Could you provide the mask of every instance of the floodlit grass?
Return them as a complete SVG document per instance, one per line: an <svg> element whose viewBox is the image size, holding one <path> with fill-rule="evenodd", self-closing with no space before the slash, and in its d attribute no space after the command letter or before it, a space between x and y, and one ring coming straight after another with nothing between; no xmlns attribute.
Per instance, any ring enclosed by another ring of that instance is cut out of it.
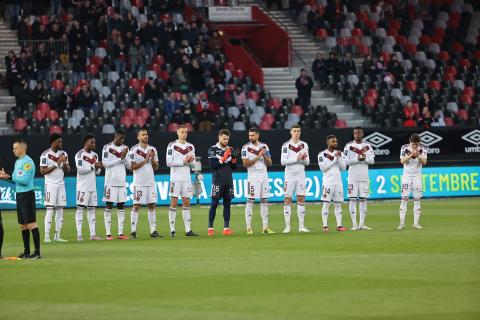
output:
<svg viewBox="0 0 480 320"><path fill-rule="evenodd" d="M292 207L293 232L289 234L262 235L258 204L254 210L255 236L245 235L243 207L234 207L232 217L234 236L226 238L221 235L222 217L220 207L217 214L215 238L206 237L208 208L192 206L193 230L202 235L197 238L184 238L181 210L177 213L177 238L149 239L146 211L141 212L138 231L139 239L125 241L75 242L74 210L66 210L63 235L70 243L42 244L43 260L0 261L0 319L285 319L480 319L480 198L423 201L422 231L411 230L413 215L410 201L406 230L394 230L398 224L398 202L370 202L367 223L374 230L321 233L320 204L307 205L306 226L313 231L309 234L296 233L296 206ZM5 232L3 256L17 255L23 248L14 212L3 212ZM271 228L278 232L283 230L283 205L271 205L270 210ZM157 210L159 233L168 235L167 207ZM97 234L104 234L102 208L97 211ZM350 226L350 217L345 203L344 225ZM38 213L43 241L43 210ZM84 239L88 236L88 223L84 217ZM334 228L334 217L331 211L329 227ZM111 228L116 231L116 218ZM127 230L130 213L127 209Z"/></svg>

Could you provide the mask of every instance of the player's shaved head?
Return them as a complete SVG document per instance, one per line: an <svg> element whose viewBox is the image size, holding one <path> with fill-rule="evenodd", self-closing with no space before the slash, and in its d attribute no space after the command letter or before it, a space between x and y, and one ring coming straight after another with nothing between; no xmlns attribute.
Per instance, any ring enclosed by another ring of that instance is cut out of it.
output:
<svg viewBox="0 0 480 320"><path fill-rule="evenodd" d="M336 149L338 145L338 143L337 139L335 135L328 135L326 138L327 146L329 150Z"/></svg>
<svg viewBox="0 0 480 320"><path fill-rule="evenodd" d="M364 132L362 127L356 127L353 129L353 133L354 139L357 143L361 143L362 140L364 135Z"/></svg>
<svg viewBox="0 0 480 320"><path fill-rule="evenodd" d="M18 139L16 139L13 145L13 152L16 157L21 157L26 154L27 146L27 145L26 141L20 138Z"/></svg>
<svg viewBox="0 0 480 320"><path fill-rule="evenodd" d="M122 145L124 142L126 134L125 133L122 129L118 129L115 131L114 138L114 144L118 146Z"/></svg>
<svg viewBox="0 0 480 320"><path fill-rule="evenodd" d="M143 128L144 129L140 129L137 133L137 137L138 141L142 144L147 144L148 142L148 138L149 136L147 130Z"/></svg>

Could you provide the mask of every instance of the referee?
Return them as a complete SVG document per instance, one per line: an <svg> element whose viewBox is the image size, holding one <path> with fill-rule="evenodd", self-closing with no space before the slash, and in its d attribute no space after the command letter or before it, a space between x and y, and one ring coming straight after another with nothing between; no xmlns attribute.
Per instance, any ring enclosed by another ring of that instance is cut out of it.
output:
<svg viewBox="0 0 480 320"><path fill-rule="evenodd" d="M41 258L40 251L40 235L36 219L35 195L33 185L35 173L35 165L31 158L26 154L27 146L26 142L21 139L17 139L13 146L13 153L18 158L15 163L14 170L12 174L12 180L16 186L16 197L18 222L22 231L22 236L24 244L24 252L17 257L21 258L37 259ZM35 249L34 254L30 254L30 231L32 235ZM7 179L11 177L2 170L0 172L0 178Z"/></svg>

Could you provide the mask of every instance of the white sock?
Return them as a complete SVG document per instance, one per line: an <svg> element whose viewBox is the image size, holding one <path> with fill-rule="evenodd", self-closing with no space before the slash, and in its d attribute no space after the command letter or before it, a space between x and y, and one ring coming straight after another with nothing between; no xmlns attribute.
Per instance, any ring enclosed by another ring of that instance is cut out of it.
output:
<svg viewBox="0 0 480 320"><path fill-rule="evenodd" d="M187 232L187 233L191 231L191 218L190 207L182 207L182 214L185 228L185 232Z"/></svg>
<svg viewBox="0 0 480 320"><path fill-rule="evenodd" d="M405 224L406 211L407 211L408 200L403 200L402 198L400 205L399 215L400 217L400 223L401 225Z"/></svg>
<svg viewBox="0 0 480 320"><path fill-rule="evenodd" d="M421 213L421 207L420 200L414 200L414 209L413 207L414 215L414 224L418 224L419 222L420 217Z"/></svg>
<svg viewBox="0 0 480 320"><path fill-rule="evenodd" d="M260 202L260 211L263 227L263 229L267 229L269 225L269 219L268 204L268 200L266 199L261 199Z"/></svg>
<svg viewBox="0 0 480 320"><path fill-rule="evenodd" d="M251 228L252 216L254 203L254 199L247 199L247 201L245 207L245 215L246 225L247 229Z"/></svg>
<svg viewBox="0 0 480 320"><path fill-rule="evenodd" d="M297 201L297 214L299 222L299 228L304 228L305 208L305 204L303 203L298 203Z"/></svg>
<svg viewBox="0 0 480 320"><path fill-rule="evenodd" d="M138 218L139 213L136 209L132 208L131 215L131 233L136 232L137 228Z"/></svg>
<svg viewBox="0 0 480 320"><path fill-rule="evenodd" d="M152 232L156 231L156 214L155 209L148 209L148 219L150 226L150 233L154 233Z"/></svg>
<svg viewBox="0 0 480 320"><path fill-rule="evenodd" d="M328 202L323 202L322 209L322 217L323 227L328 227L328 219L330 203Z"/></svg>
<svg viewBox="0 0 480 320"><path fill-rule="evenodd" d="M95 211L95 207L87 207L87 215L89 226L90 236L95 236L96 234L96 220Z"/></svg>
<svg viewBox="0 0 480 320"><path fill-rule="evenodd" d="M117 210L118 218L118 222L117 220L118 226L118 234L122 236L124 231L123 231L125 220L125 210L123 209L119 209Z"/></svg>
<svg viewBox="0 0 480 320"><path fill-rule="evenodd" d="M84 207L82 207L78 206L77 208L75 217L76 223L77 236L81 236L82 234L82 229L83 215Z"/></svg>
<svg viewBox="0 0 480 320"><path fill-rule="evenodd" d="M356 218L357 212L357 203L356 199L350 199L349 204L349 209L352 222L352 227L357 227L357 222ZM361 223L360 225L362 225Z"/></svg>
<svg viewBox="0 0 480 320"><path fill-rule="evenodd" d="M341 203L334 203L334 209L336 220L337 227L342 226L342 212Z"/></svg>
<svg viewBox="0 0 480 320"><path fill-rule="evenodd" d="M170 207L168 212L169 220L170 232L171 232L175 231L176 213L176 208ZM149 217L149 222L150 220L150 215Z"/></svg>
<svg viewBox="0 0 480 320"><path fill-rule="evenodd" d="M285 224L286 228L290 228L291 214L291 205L284 205L284 214Z"/></svg>
<svg viewBox="0 0 480 320"><path fill-rule="evenodd" d="M367 213L367 200L365 199L361 199L359 203L360 217L360 226L364 226L365 224L365 220Z"/></svg>
<svg viewBox="0 0 480 320"><path fill-rule="evenodd" d="M105 225L106 235L111 235L111 226L112 214L111 209L110 209L106 207L104 211L104 223Z"/></svg>
<svg viewBox="0 0 480 320"><path fill-rule="evenodd" d="M47 208L46 206L45 223L44 221L45 238L50 238L50 233L52 222L53 215L54 211L54 207L48 206Z"/></svg>
<svg viewBox="0 0 480 320"><path fill-rule="evenodd" d="M57 239L60 238L61 231L63 224L63 215L64 211L63 207L56 207L55 219L55 236Z"/></svg>

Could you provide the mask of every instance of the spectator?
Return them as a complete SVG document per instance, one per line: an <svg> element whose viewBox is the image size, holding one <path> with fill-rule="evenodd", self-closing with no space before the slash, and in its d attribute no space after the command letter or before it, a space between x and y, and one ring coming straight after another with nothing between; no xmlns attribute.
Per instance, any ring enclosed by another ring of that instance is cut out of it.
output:
<svg viewBox="0 0 480 320"><path fill-rule="evenodd" d="M84 51L81 47L80 45L76 45L74 51L73 51L71 56L72 70L72 76L73 84L76 85L80 79L85 79L86 75L86 55Z"/></svg>
<svg viewBox="0 0 480 320"><path fill-rule="evenodd" d="M31 80L35 78L35 73L33 60L31 58L27 56L27 52L23 49L20 54L20 58L18 61L17 67L20 75L22 78L27 80L27 81Z"/></svg>
<svg viewBox="0 0 480 320"><path fill-rule="evenodd" d="M70 85L66 85L64 89L58 94L52 95L51 106L54 109L59 110L57 111L68 109L72 109L73 98L73 94L72 89Z"/></svg>
<svg viewBox="0 0 480 320"><path fill-rule="evenodd" d="M394 54L392 54L388 63L387 64L387 72L393 75L395 79L400 79L400 75L403 73L403 69L400 63L397 59L397 56Z"/></svg>
<svg viewBox="0 0 480 320"><path fill-rule="evenodd" d="M173 113L177 110L181 110L180 107L180 103L176 98L176 94L175 92L171 92L164 101L163 104L164 109L164 113L170 120L172 117Z"/></svg>
<svg viewBox="0 0 480 320"><path fill-rule="evenodd" d="M37 104L41 102L49 102L49 95L47 91L42 82L37 82L37 83L35 87L36 88L31 91L31 99L33 103Z"/></svg>
<svg viewBox="0 0 480 320"><path fill-rule="evenodd" d="M218 106L214 103L209 100L207 94L204 92L200 93L200 98L197 103L197 111L196 109L198 120L198 131L212 131L212 123L215 117L215 115L218 111Z"/></svg>
<svg viewBox="0 0 480 320"><path fill-rule="evenodd" d="M430 128L433 121L429 108L426 106L422 108L422 113L419 118L418 122L418 126L424 128L424 129L428 129Z"/></svg>
<svg viewBox="0 0 480 320"><path fill-rule="evenodd" d="M217 31L213 31L213 32L212 36L208 39L208 48L210 51L221 50L219 51L223 50L223 39L219 34Z"/></svg>
<svg viewBox="0 0 480 320"><path fill-rule="evenodd" d="M234 96L236 107L237 105L240 109L241 108L245 107L246 98L246 94L245 93L242 89L242 87L238 86L235 90Z"/></svg>
<svg viewBox="0 0 480 320"><path fill-rule="evenodd" d="M181 67L180 67L175 70L174 74L170 77L169 81L172 89L176 91L188 91L189 86L188 85L187 81L188 81Z"/></svg>
<svg viewBox="0 0 480 320"><path fill-rule="evenodd" d="M331 27L338 29L342 27L344 18L344 8L342 2L339 0L336 0L332 1L328 1L328 3L325 9L325 16Z"/></svg>
<svg viewBox="0 0 480 320"><path fill-rule="evenodd" d="M340 61L336 58L336 54L334 52L330 52L329 57L325 62L325 68L327 77L332 77L335 83L338 79L339 75L338 74L341 67Z"/></svg>
<svg viewBox="0 0 480 320"><path fill-rule="evenodd" d="M77 97L77 107L82 109L85 111L91 110L92 109L96 111L96 106L95 104L96 98L91 91L88 85L87 84L83 84L79 93Z"/></svg>
<svg viewBox="0 0 480 320"><path fill-rule="evenodd" d="M316 54L316 59L313 61L312 66L312 72L314 76L314 79L318 81L321 89L325 88L327 84L327 79L325 67L325 60L320 52Z"/></svg>
<svg viewBox="0 0 480 320"><path fill-rule="evenodd" d="M150 77L144 87L145 97L146 100L152 99L152 100L156 101L162 98L163 97L163 93L160 87L159 87L154 79Z"/></svg>
<svg viewBox="0 0 480 320"><path fill-rule="evenodd" d="M123 41L122 37L119 37L116 43L113 48L113 55L115 67L115 69L119 74L123 74L125 72L126 64L127 53L127 49Z"/></svg>
<svg viewBox="0 0 480 320"><path fill-rule="evenodd" d="M432 120L431 126L434 127L442 127L446 126L446 124L444 120L444 115L442 111L440 110L436 110L433 115Z"/></svg>
<svg viewBox="0 0 480 320"><path fill-rule="evenodd" d="M205 88L205 82L204 75L205 69L200 65L199 64L197 59L192 59L190 67L189 65L189 70L190 84L193 91L199 91Z"/></svg>
<svg viewBox="0 0 480 320"><path fill-rule="evenodd" d="M46 51L44 43L40 43L38 47L38 51L36 54L36 59L35 57L36 62L37 74L37 81L48 81L51 62L51 58L50 53Z"/></svg>
<svg viewBox="0 0 480 320"><path fill-rule="evenodd" d="M375 65L373 60L372 59L371 55L367 55L364 59L363 63L362 64L363 73L369 76L371 80L374 77L375 73Z"/></svg>
<svg viewBox="0 0 480 320"><path fill-rule="evenodd" d="M15 51L10 50L5 58L6 72L6 76L7 84L9 88L10 92L11 95L12 93L12 89L13 87L16 83L20 76L19 74L18 67L18 60L14 52Z"/></svg>
<svg viewBox="0 0 480 320"><path fill-rule="evenodd" d="M134 40L134 42L129 48L128 54L131 71L134 74L139 73L144 74L145 71L145 67L144 67L146 51L144 47L141 43L140 41L140 37L136 36Z"/></svg>
<svg viewBox="0 0 480 320"><path fill-rule="evenodd" d="M310 107L311 101L311 93L313 85L313 81L312 81L311 77L308 76L306 71L305 69L301 69L301 73L299 77L296 79L295 86L297 90L297 96L299 100L299 103L302 107L304 109L308 108L309 105Z"/></svg>
<svg viewBox="0 0 480 320"><path fill-rule="evenodd" d="M348 76L350 74L356 74L356 68L355 63L352 58L351 53L346 53L346 54L342 62L343 68L343 74Z"/></svg>
<svg viewBox="0 0 480 320"><path fill-rule="evenodd" d="M412 118L416 119L418 116L418 111L416 110L415 109L413 104L411 100L408 100L403 110L404 116L406 118Z"/></svg>
<svg viewBox="0 0 480 320"><path fill-rule="evenodd" d="M425 107L429 108L430 110L434 109L432 104L428 93L426 92L424 92L419 102L419 107L423 109Z"/></svg>
<svg viewBox="0 0 480 320"><path fill-rule="evenodd" d="M20 81L18 81L13 85L12 89L12 93L15 97L17 106L23 107L27 106L29 102L34 102L32 101L31 90L30 91L29 86L28 82L24 79L20 79Z"/></svg>
<svg viewBox="0 0 480 320"><path fill-rule="evenodd" d="M384 59L382 55L380 55L377 59L376 63L375 64L375 74L377 75L381 75L383 79L386 73L386 69Z"/></svg>

